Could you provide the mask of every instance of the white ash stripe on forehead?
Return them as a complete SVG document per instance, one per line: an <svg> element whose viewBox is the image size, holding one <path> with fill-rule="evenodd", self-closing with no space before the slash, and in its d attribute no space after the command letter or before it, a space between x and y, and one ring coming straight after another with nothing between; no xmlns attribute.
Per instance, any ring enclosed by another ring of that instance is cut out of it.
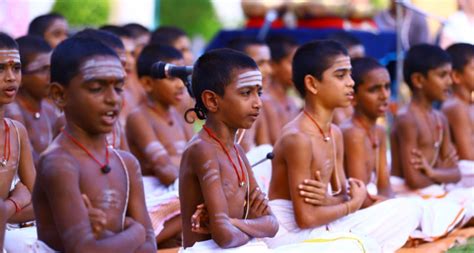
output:
<svg viewBox="0 0 474 253"><path fill-rule="evenodd" d="M4 56L4 57L8 57L13 58L14 61L16 62L20 62L20 55L18 50L12 49L6 49L8 50L3 49L1 51L0 49L0 54Z"/></svg>
<svg viewBox="0 0 474 253"><path fill-rule="evenodd" d="M261 71L249 71L244 73L243 73L238 76L237 84L237 88L240 88L249 86L262 85L262 76L260 72Z"/></svg>
<svg viewBox="0 0 474 253"><path fill-rule="evenodd" d="M34 61L30 62L26 68L24 69L27 71L33 71L38 70L43 67L45 66L49 66L50 65L50 61L51 53L48 54L43 56L37 57Z"/></svg>
<svg viewBox="0 0 474 253"><path fill-rule="evenodd" d="M89 68L95 68L107 66L113 67L117 67L122 68L121 62L116 60L99 60L92 59L85 61L82 66L81 69L82 70Z"/></svg>
<svg viewBox="0 0 474 253"><path fill-rule="evenodd" d="M124 78L125 74L122 68L112 67L103 67L101 68L90 68L83 70L83 76L84 80L90 80L94 79L98 77L109 77Z"/></svg>
<svg viewBox="0 0 474 253"><path fill-rule="evenodd" d="M256 70L252 71L250 71L243 73L239 75L238 74L238 79L245 78L250 76L259 75L261 76L261 72Z"/></svg>

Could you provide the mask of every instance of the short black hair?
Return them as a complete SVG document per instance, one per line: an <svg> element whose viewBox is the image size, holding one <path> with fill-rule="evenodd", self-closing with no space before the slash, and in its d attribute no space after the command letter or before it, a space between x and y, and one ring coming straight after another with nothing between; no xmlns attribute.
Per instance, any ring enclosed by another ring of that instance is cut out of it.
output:
<svg viewBox="0 0 474 253"><path fill-rule="evenodd" d="M180 51L170 46L166 45L161 45L158 44L154 45L149 45L144 47L137 60L136 64L138 77L151 76L151 69L152 65L158 61L168 62L173 60L182 59L183 57Z"/></svg>
<svg viewBox="0 0 474 253"><path fill-rule="evenodd" d="M251 46L255 45L260 46L267 46L267 44L263 41L256 38L254 37L244 36L242 37L237 37L231 40L227 45L227 47L232 49L238 51L246 53L246 49Z"/></svg>
<svg viewBox="0 0 474 253"><path fill-rule="evenodd" d="M0 48L3 49L14 49L19 50L19 48L17 42L11 37L7 34L2 32L0 32Z"/></svg>
<svg viewBox="0 0 474 253"><path fill-rule="evenodd" d="M28 31L28 35L34 35L42 37L44 37L44 34L48 28L52 23L54 21L58 19L66 19L62 15L55 13L51 13L49 14L41 15L33 19L29 25Z"/></svg>
<svg viewBox="0 0 474 253"><path fill-rule="evenodd" d="M114 25L104 25L100 27L99 30L106 31L116 35L116 36L121 37L132 38L132 34L128 31L122 27Z"/></svg>
<svg viewBox="0 0 474 253"><path fill-rule="evenodd" d="M78 73L80 65L86 60L94 56L111 56L117 58L118 62L120 60L114 50L100 42L95 40L73 36L60 43L55 49L51 57L51 82L56 82L64 86L68 86L70 82Z"/></svg>
<svg viewBox="0 0 474 253"><path fill-rule="evenodd" d="M474 59L474 46L473 44L465 43L457 43L452 45L446 49L447 52L450 56L452 58L453 70L457 71L461 73L463 72L466 65L473 59Z"/></svg>
<svg viewBox="0 0 474 253"><path fill-rule="evenodd" d="M100 42L113 49L114 50L119 49L123 50L124 49L124 45L120 39L119 37L112 33L104 30L100 30L89 28L87 28L75 34L74 37L79 38L83 38L95 40Z"/></svg>
<svg viewBox="0 0 474 253"><path fill-rule="evenodd" d="M187 34L181 29L177 27L173 26L164 26L157 28L152 34L150 40L150 44L159 44L172 46L175 42L175 41L181 37L187 37Z"/></svg>
<svg viewBox="0 0 474 253"><path fill-rule="evenodd" d="M385 69L385 67L378 62L378 61L373 58L369 57L360 57L362 58L357 58L352 60L351 62L352 68L352 72L351 76L354 81L354 90L356 93L360 84L364 83L366 75L372 70L381 68Z"/></svg>
<svg viewBox="0 0 474 253"><path fill-rule="evenodd" d="M351 47L359 45L363 45L361 41L356 37L350 33L346 31L338 31L329 35L327 39L336 41L337 42L344 46L347 50L348 49Z"/></svg>
<svg viewBox="0 0 474 253"><path fill-rule="evenodd" d="M15 41L18 43L21 61L22 63L22 70L24 71L28 64L29 64L33 57L40 53L48 53L52 51L51 46L42 38L38 36L28 35L19 38Z"/></svg>
<svg viewBox="0 0 474 253"><path fill-rule="evenodd" d="M405 57L403 68L404 81L408 84L409 88L413 90L413 85L411 77L414 73L420 73L425 76L427 75L429 71L451 62L451 58L447 52L442 49L438 46L427 44L419 44L411 47L408 51Z"/></svg>
<svg viewBox="0 0 474 253"><path fill-rule="evenodd" d="M207 109L204 105L201 98L203 91L209 90L214 92L220 96L224 96L225 87L231 84L233 80L235 71L243 69L258 69L257 65L253 59L243 53L227 48L217 49L207 52L200 57L198 59L194 65L192 77L192 90L195 97L196 103L195 107L186 112L194 111L199 119L206 119Z"/></svg>
<svg viewBox="0 0 474 253"><path fill-rule="evenodd" d="M136 38L144 34L149 34L150 32L146 27L140 24L136 23L129 23L121 27L125 30L134 38Z"/></svg>
<svg viewBox="0 0 474 253"><path fill-rule="evenodd" d="M279 63L277 62L279 62L289 55L290 55L293 49L298 47L298 43L292 37L285 35L273 35L268 38L267 42L270 49L272 61Z"/></svg>
<svg viewBox="0 0 474 253"><path fill-rule="evenodd" d="M304 79L306 75L313 75L317 80L322 80L323 72L329 68L333 63L333 58L340 55L348 56L347 50L340 43L329 40L317 40L305 44L298 48L293 59L292 66L292 78L296 88L302 97L305 97L306 93L305 88Z"/></svg>

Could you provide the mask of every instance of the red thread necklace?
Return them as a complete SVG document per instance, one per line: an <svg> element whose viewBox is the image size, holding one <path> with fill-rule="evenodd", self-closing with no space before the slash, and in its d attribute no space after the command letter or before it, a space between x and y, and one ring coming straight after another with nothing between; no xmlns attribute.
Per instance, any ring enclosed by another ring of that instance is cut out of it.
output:
<svg viewBox="0 0 474 253"><path fill-rule="evenodd" d="M234 143L234 145L233 145L239 164L241 172L240 176L237 169L237 167L231 158L229 151L227 150L223 144L217 137L209 128L204 125L203 128L212 139L213 139L220 145L222 149L225 153L228 159L231 163L233 167L234 171L238 178L240 187L244 187L245 185L246 177L242 164L239 153Z"/></svg>
<svg viewBox="0 0 474 253"><path fill-rule="evenodd" d="M111 170L110 166L109 165L109 158L108 145L106 141L105 156L105 163L103 164L96 159L89 151L86 147L85 147L76 139L71 135L68 133L63 129L62 131L65 135L67 137L76 145L80 148L91 158L100 166L100 169L103 174L106 174L110 172Z"/></svg>
<svg viewBox="0 0 474 253"><path fill-rule="evenodd" d="M32 114L33 114L33 118L37 120L38 119L40 119L41 115L40 111L42 110L37 110L33 109L31 105L30 105L21 99L19 98L16 100L19 102L20 106L24 108Z"/></svg>
<svg viewBox="0 0 474 253"><path fill-rule="evenodd" d="M314 123L319 130L322 136L324 141L327 142L330 140L330 137L325 135L324 131L323 130L314 118L305 110L303 110L304 114ZM332 130L330 125L329 130L329 135L330 135Z"/></svg>
<svg viewBox="0 0 474 253"><path fill-rule="evenodd" d="M3 157L0 162L1 166L4 167L6 166L10 158L11 151L10 148L10 128L5 118L4 120L4 135L5 133L4 140L4 146Z"/></svg>
<svg viewBox="0 0 474 253"><path fill-rule="evenodd" d="M372 148L375 149L378 147L379 147L379 140L377 135L375 131L374 130L375 134L373 134L372 130L371 132L368 125L357 117L354 117L355 122L357 122L365 131L368 136L370 141L372 145Z"/></svg>

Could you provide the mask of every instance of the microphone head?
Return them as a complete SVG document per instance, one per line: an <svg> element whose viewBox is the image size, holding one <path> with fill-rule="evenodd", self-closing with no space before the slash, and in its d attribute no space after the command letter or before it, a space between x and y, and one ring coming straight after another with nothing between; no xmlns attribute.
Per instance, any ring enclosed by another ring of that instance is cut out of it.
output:
<svg viewBox="0 0 474 253"><path fill-rule="evenodd" d="M166 78L166 73L165 68L167 64L167 63L161 61L157 61L159 62L154 63L151 68L151 75L154 79L155 78L161 79Z"/></svg>
<svg viewBox="0 0 474 253"><path fill-rule="evenodd" d="M266 156L266 158L271 160L272 159L274 158L274 153L273 152L269 152Z"/></svg>

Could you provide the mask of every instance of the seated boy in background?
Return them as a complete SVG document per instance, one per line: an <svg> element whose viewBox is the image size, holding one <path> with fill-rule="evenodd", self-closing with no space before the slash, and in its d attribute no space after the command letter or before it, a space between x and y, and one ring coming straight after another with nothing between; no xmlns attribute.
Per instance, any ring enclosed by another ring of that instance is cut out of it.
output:
<svg viewBox="0 0 474 253"><path fill-rule="evenodd" d="M18 121L25 125L29 135L33 154L34 163L37 167L40 153L44 151L53 140L53 127L58 117L53 106L45 100L49 95L49 83L51 48L42 38L30 35L16 39L19 46L22 68L22 83L14 102L6 106L5 116Z"/></svg>
<svg viewBox="0 0 474 253"><path fill-rule="evenodd" d="M453 82L453 95L444 102L442 107L442 111L447 119L449 124L451 135L458 154L460 159L459 166L462 176L461 183L466 186L474 186L474 121L474 106L473 102L474 82L474 45L465 43L458 43L451 46L446 50L452 59L453 69L451 73L451 77Z"/></svg>
<svg viewBox="0 0 474 253"><path fill-rule="evenodd" d="M147 204L159 243L174 236L179 235L181 226L178 214L179 214L178 184L179 166L186 144L193 134L191 125L186 123L182 114L177 111L175 107L181 103L187 91L182 80L178 78L153 78L151 71L152 65L158 61L168 62L177 65L183 65L183 59L181 53L172 47L161 45L149 45L144 48L137 61L138 76L147 94L146 99L128 116L126 132L132 153L136 155L141 164Z"/></svg>
<svg viewBox="0 0 474 253"><path fill-rule="evenodd" d="M367 186L368 194L362 206L364 208L393 196L390 184L390 174L386 154L387 150L386 133L384 127L377 125L376 122L379 117L384 117L388 107L388 100L390 97L390 79L388 71L374 59L370 58L358 58L351 61L352 69L352 77L354 81L354 101L353 99L354 113L350 120L343 122L340 127L342 131L344 143L344 167L348 177L358 179L364 182Z"/></svg>

